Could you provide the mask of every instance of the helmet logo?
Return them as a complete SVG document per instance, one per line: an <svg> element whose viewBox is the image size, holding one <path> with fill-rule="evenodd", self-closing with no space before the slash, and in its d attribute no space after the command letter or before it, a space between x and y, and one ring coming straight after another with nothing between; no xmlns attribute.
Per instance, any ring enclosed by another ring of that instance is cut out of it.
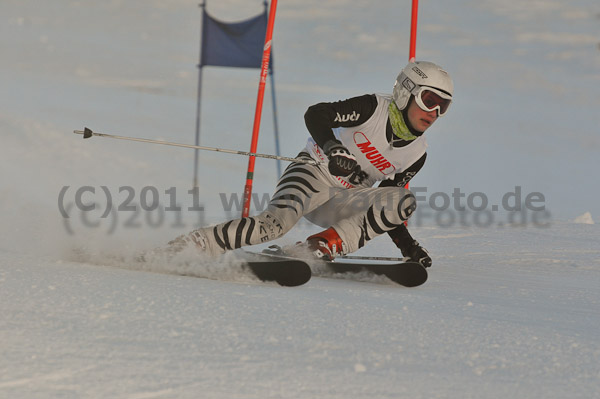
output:
<svg viewBox="0 0 600 399"><path fill-rule="evenodd" d="M416 85L410 78L406 77L402 82L402 86L405 88L410 92L416 87Z"/></svg>
<svg viewBox="0 0 600 399"><path fill-rule="evenodd" d="M428 77L427 75L416 66L415 65L412 69L416 74L420 76L424 79L427 79Z"/></svg>

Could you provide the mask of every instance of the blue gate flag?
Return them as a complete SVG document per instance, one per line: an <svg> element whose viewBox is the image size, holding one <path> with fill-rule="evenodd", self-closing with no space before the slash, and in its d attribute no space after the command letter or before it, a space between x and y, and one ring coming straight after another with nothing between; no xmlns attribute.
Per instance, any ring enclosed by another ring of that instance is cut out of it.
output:
<svg viewBox="0 0 600 399"><path fill-rule="evenodd" d="M203 7L202 28L202 43L200 67L207 65L228 67L261 68L264 44L266 33L268 16L266 8L262 14L255 17L235 23L225 23L210 16ZM272 55L268 66L272 72Z"/></svg>
<svg viewBox="0 0 600 399"><path fill-rule="evenodd" d="M232 23L222 22L209 15L206 11L206 0L201 3L202 13L201 18L202 22L200 51L197 105L195 145L200 144L202 73L204 66L240 67L245 68L262 68L264 49L268 23L267 0L264 1L264 12L250 19ZM280 155L279 137L275 93L275 87L273 69L273 49L271 48L269 60L269 71L271 84L275 142L276 154ZM194 176L193 187L198 187L198 174L199 150L196 148L194 159ZM277 176L281 176L281 161L277 160Z"/></svg>

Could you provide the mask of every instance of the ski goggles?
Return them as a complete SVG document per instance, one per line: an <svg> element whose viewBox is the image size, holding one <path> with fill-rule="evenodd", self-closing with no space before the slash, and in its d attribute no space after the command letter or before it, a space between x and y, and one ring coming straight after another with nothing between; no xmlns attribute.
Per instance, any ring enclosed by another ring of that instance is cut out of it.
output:
<svg viewBox="0 0 600 399"><path fill-rule="evenodd" d="M423 86L417 86L410 92L414 95L417 105L423 110L429 112L437 110L439 116L445 115L452 101L452 96L440 90L431 87Z"/></svg>

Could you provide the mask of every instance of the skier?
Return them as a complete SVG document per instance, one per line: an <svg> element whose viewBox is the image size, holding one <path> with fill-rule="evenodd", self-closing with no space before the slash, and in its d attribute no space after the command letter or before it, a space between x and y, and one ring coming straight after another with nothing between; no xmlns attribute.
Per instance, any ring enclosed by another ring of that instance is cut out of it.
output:
<svg viewBox="0 0 600 399"><path fill-rule="evenodd" d="M169 243L172 250L179 251L189 244L212 256L244 246L263 243L283 236L303 217L326 229L309 237L302 245L318 258L330 259L356 251L376 236L387 233L405 257L429 267L432 261L428 253L409 233L404 223L416 209L415 196L404 187L422 167L425 161L427 143L423 134L438 118L446 113L452 100L453 83L447 72L434 63L421 61L409 63L397 77L392 95L369 94L331 103L320 103L309 107L305 114L305 122L310 135L307 145L297 158L316 161L316 165L297 163L290 164L278 181L275 191L266 210L255 216L232 220L212 227L198 229L177 238ZM372 186L377 182L381 182L377 188Z"/></svg>

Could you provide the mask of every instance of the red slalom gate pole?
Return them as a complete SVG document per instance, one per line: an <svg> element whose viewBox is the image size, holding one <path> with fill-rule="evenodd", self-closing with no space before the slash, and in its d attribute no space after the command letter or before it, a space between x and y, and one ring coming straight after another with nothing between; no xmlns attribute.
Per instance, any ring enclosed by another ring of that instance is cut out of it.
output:
<svg viewBox="0 0 600 399"><path fill-rule="evenodd" d="M416 55L416 40L417 32L418 10L418 0L412 0L411 25L410 39L409 52L409 62L414 62ZM409 189L409 185L408 182L405 186L406 189ZM405 220L405 226L408 224Z"/></svg>
<svg viewBox="0 0 600 399"><path fill-rule="evenodd" d="M274 23L277 4L277 0L271 0L271 4L270 8L264 47L259 85L251 145L250 152L256 154L261 117L264 96L265 86L267 78L271 47ZM244 192L244 203L242 213L242 217L248 217L250 208L251 199L255 164L255 156L250 156L249 160L245 187Z"/></svg>
<svg viewBox="0 0 600 399"><path fill-rule="evenodd" d="M416 48L417 24L418 16L418 0L412 0L411 27L410 41L409 56L409 62L414 62L415 58Z"/></svg>

